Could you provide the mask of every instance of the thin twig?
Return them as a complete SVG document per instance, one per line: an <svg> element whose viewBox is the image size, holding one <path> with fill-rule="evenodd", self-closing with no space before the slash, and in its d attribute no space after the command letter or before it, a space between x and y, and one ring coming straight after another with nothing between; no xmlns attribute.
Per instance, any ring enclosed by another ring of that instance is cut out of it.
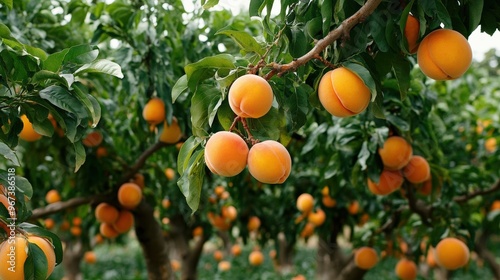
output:
<svg viewBox="0 0 500 280"><path fill-rule="evenodd" d="M499 179L489 188L484 190L480 190L464 195L456 197L453 200L458 203L464 203L473 198L477 196L480 196L489 194L500 190L500 179Z"/></svg>

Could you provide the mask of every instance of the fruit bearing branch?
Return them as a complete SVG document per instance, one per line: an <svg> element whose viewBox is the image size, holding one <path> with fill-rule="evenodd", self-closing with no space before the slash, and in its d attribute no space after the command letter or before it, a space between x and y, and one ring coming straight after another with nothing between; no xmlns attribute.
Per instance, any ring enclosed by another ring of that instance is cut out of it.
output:
<svg viewBox="0 0 500 280"><path fill-rule="evenodd" d="M285 72L294 71L299 67L306 64L309 61L319 57L319 54L335 41L343 37L348 39L350 30L359 23L364 21L378 6L381 2L381 0L368 0L357 12L347 19L342 22L337 28L329 32L327 36L317 42L313 48L306 54L286 64L271 63L270 65L273 70L265 76L268 78L275 74L281 75L285 73Z"/></svg>

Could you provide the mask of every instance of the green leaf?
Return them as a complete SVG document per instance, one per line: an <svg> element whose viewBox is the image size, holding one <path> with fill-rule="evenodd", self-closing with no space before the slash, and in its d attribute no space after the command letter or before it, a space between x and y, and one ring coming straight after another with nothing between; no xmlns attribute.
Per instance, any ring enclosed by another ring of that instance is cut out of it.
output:
<svg viewBox="0 0 500 280"><path fill-rule="evenodd" d="M186 198L187 203L194 213L198 209L201 195L201 191L205 174L204 150L197 150L192 156L189 161L188 166L186 170L178 181L177 183L181 191Z"/></svg>
<svg viewBox="0 0 500 280"><path fill-rule="evenodd" d="M81 74L86 73L102 73L111 75L121 79L124 77L120 67L117 63L104 59L100 59L84 65L75 71L74 75L77 76L81 76Z"/></svg>
<svg viewBox="0 0 500 280"><path fill-rule="evenodd" d="M186 75L187 75L188 85L193 91L199 83L205 79L213 77L217 69L235 69L234 60L234 56L226 54L215 55L216 56L207 57L202 59L197 62L186 65L184 68Z"/></svg>
<svg viewBox="0 0 500 280"><path fill-rule="evenodd" d="M45 279L47 278L48 268L48 261L46 256L42 249L37 245L33 243L28 242L29 254L33 262L34 267L33 274L33 278L28 277L27 279Z"/></svg>
<svg viewBox="0 0 500 280"><path fill-rule="evenodd" d="M19 160L14 150L11 150L5 143L1 142L0 143L0 153L5 159L9 160L12 164L16 166L20 166Z"/></svg>
<svg viewBox="0 0 500 280"><path fill-rule="evenodd" d="M193 135L198 136L208 136L207 129L211 125L213 121L216 116L218 109L222 103L222 96L220 92L216 89L208 86L204 86L197 89L193 96L191 100L191 107L190 107L192 126L192 131Z"/></svg>
<svg viewBox="0 0 500 280"><path fill-rule="evenodd" d="M481 21L482 11L483 13L484 0L473 0L475 1L471 1L467 2L467 4L469 15L469 23L468 27L469 33L471 33L477 28Z"/></svg>
<svg viewBox="0 0 500 280"><path fill-rule="evenodd" d="M260 140L265 140L269 139L274 140L278 140L281 134L280 127L284 122L283 120L284 116L279 113L278 109L272 107L268 113L262 117L256 119L248 118L247 121L248 126L252 133L253 137L254 137Z"/></svg>
<svg viewBox="0 0 500 280"><path fill-rule="evenodd" d="M65 49L63 50L49 55L45 61L43 61L43 69L46 70L54 72L58 72L60 69L66 56L69 51L69 49Z"/></svg>
<svg viewBox="0 0 500 280"><path fill-rule="evenodd" d="M40 97L48 101L57 107L74 114L80 119L83 119L89 117L87 112L82 105L82 103L66 89L59 86L50 86L40 91Z"/></svg>
<svg viewBox="0 0 500 280"><path fill-rule="evenodd" d="M261 11L262 11L265 1L266 0L250 0L249 9L249 13L250 17L254 16L258 16Z"/></svg>
<svg viewBox="0 0 500 280"><path fill-rule="evenodd" d="M172 102L174 103L176 100L180 95L188 90L188 82L187 75L184 75L180 78L179 78L175 84L172 89Z"/></svg>
<svg viewBox="0 0 500 280"><path fill-rule="evenodd" d="M33 195L33 189L31 184L26 178L16 175L15 178L16 189L30 200Z"/></svg>
<svg viewBox="0 0 500 280"><path fill-rule="evenodd" d="M0 0L0 4L1 3L5 4L10 9L14 8L13 7L13 0Z"/></svg>
<svg viewBox="0 0 500 280"><path fill-rule="evenodd" d="M91 95L87 93L87 89L81 84L80 83L76 83L74 87L75 91L74 92L77 99L82 103L92 119L92 127L95 127L98 123L100 119L101 115L101 108L99 104L95 98Z"/></svg>
<svg viewBox="0 0 500 280"><path fill-rule="evenodd" d="M34 83L43 82L47 80L53 80L63 85L67 88L71 87L68 83L68 80L56 73L51 71L45 70L40 70L33 75L32 79Z"/></svg>
<svg viewBox="0 0 500 280"><path fill-rule="evenodd" d="M361 65L360 64L347 62L348 63L343 64L343 66L351 70L352 71L362 79L365 84L369 89L371 93L372 102L373 101L374 101L377 95L376 86L375 82L368 69Z"/></svg>
<svg viewBox="0 0 500 280"><path fill-rule="evenodd" d="M323 25L322 28L323 32L323 36L325 36L329 33L332 19L333 5L333 1L323 1L322 5L321 6L321 13Z"/></svg>
<svg viewBox="0 0 500 280"><path fill-rule="evenodd" d="M409 131L410 127L409 123L404 120L396 115L389 114L385 116L388 122L389 122L400 130L406 132L404 131Z"/></svg>
<svg viewBox="0 0 500 280"><path fill-rule="evenodd" d="M90 63L96 59L99 53L99 51L97 47L88 45L84 44L86 45L80 45L72 47L66 52L64 57L63 64L66 63L85 64ZM65 51L66 50L61 51L64 53Z"/></svg>
<svg viewBox="0 0 500 280"><path fill-rule="evenodd" d="M437 2L436 0L437 16L444 26L446 28L452 29L453 28L451 19L449 14L446 8L443 3L439 0Z"/></svg>
<svg viewBox="0 0 500 280"><path fill-rule="evenodd" d="M190 136L184 143L181 147L177 159L177 167L179 174L183 175L185 170L188 168L189 160L194 151L195 151L202 142L201 138L196 137L194 136Z"/></svg>
<svg viewBox="0 0 500 280"><path fill-rule="evenodd" d="M217 112L217 117L219 122L224 129L225 130L229 130L236 116L235 114L230 107L228 102L222 102L222 103Z"/></svg>
<svg viewBox="0 0 500 280"><path fill-rule="evenodd" d="M29 233L42 237L47 238L52 244L53 245L56 256L56 264L58 264L62 263L63 257L63 253L62 244L58 236L50 231L36 225L24 222L19 225L20 228Z"/></svg>
<svg viewBox="0 0 500 280"><path fill-rule="evenodd" d="M75 172L74 170L75 174L84 163L86 158L85 149L81 141L79 141L74 143L75 153Z"/></svg>
<svg viewBox="0 0 500 280"><path fill-rule="evenodd" d="M394 74L398 83L399 90L400 92L401 100L405 100L410 84L410 73L412 65L410 61L406 57L398 56L393 56L392 62L392 66Z"/></svg>
<svg viewBox="0 0 500 280"><path fill-rule="evenodd" d="M367 161L371 155L369 150L367 141L364 141L362 145L362 147L359 153L358 154L357 161L360 165L361 166L361 170L366 170L367 168Z"/></svg>
<svg viewBox="0 0 500 280"><path fill-rule="evenodd" d="M203 0L202 3L204 2L206 3L202 4L203 9L209 9L218 4L219 2L219 0L207 0L206 2Z"/></svg>
<svg viewBox="0 0 500 280"><path fill-rule="evenodd" d="M246 32L242 31L230 30L220 30L222 31L218 31L215 35L225 35L231 38L238 44L240 48L246 52L253 52L262 55L265 53L265 49L255 40L256 39Z"/></svg>

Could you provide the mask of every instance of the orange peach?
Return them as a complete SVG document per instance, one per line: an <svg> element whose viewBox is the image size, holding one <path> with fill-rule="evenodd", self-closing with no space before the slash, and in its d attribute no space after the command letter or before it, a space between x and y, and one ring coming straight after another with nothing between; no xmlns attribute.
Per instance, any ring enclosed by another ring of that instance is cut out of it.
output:
<svg viewBox="0 0 500 280"><path fill-rule="evenodd" d="M368 247L362 247L358 249L357 249L354 255L354 261L356 266L362 269L367 270L371 269L373 267L377 264L378 260L378 255L376 251L372 248Z"/></svg>
<svg viewBox="0 0 500 280"><path fill-rule="evenodd" d="M403 138L399 136L391 136L385 140L383 147L378 149L378 153L380 156L385 168L391 170L398 170L402 168L407 165L411 158L413 151L411 145Z"/></svg>
<svg viewBox="0 0 500 280"><path fill-rule="evenodd" d="M271 140L265 140L267 141L260 142L252 146L248 154L248 169L250 173L254 178L263 183L274 184L281 184L287 179L291 171L291 157L286 148L279 142Z"/></svg>
<svg viewBox="0 0 500 280"><path fill-rule="evenodd" d="M161 99L157 97L152 97L146 104L143 109L143 117L148 123L152 125L156 125L162 123L165 119L165 105L162 99Z"/></svg>
<svg viewBox="0 0 500 280"><path fill-rule="evenodd" d="M174 116L170 125L167 124L167 121L164 121L163 131L162 132L158 141L169 144L174 144L178 142L182 137L182 132L177 120Z"/></svg>
<svg viewBox="0 0 500 280"><path fill-rule="evenodd" d="M249 152L249 149L245 141L239 136L237 134L225 131L214 133L207 142L205 148L205 161L208 168L215 174L227 177L231 177L237 175L244 169L247 164L247 160Z"/></svg>
<svg viewBox="0 0 500 280"><path fill-rule="evenodd" d="M419 36L420 24L418 20L412 15L408 15L405 27L404 32L405 37L408 43L408 49L410 54L413 54L417 52L419 44L417 43Z"/></svg>
<svg viewBox="0 0 500 280"><path fill-rule="evenodd" d="M402 258L397 264L395 268L395 273L398 278L404 280L413 280L417 278L417 268L416 263L412 261L405 258Z"/></svg>
<svg viewBox="0 0 500 280"><path fill-rule="evenodd" d="M408 164L404 167L403 172L405 178L410 182L415 184L424 182L430 178L430 168L429 164L426 159L421 156L412 156Z"/></svg>
<svg viewBox="0 0 500 280"><path fill-rule="evenodd" d="M387 195L395 191L401 187L403 183L404 179L400 171L383 170L380 176L378 183L373 182L369 177L367 180L368 188L373 194L380 195Z"/></svg>
<svg viewBox="0 0 500 280"><path fill-rule="evenodd" d="M39 140L42 136L41 134L37 133L34 129L33 125L25 114L21 116L21 120L23 123L23 127L19 135L20 139L21 139L28 142L33 142Z"/></svg>
<svg viewBox="0 0 500 280"><path fill-rule="evenodd" d="M300 195L299 196L296 201L296 205L299 211L303 212L304 213L308 213L313 209L314 203L314 198L308 193L304 193Z"/></svg>
<svg viewBox="0 0 500 280"><path fill-rule="evenodd" d="M118 200L121 206L122 205L124 208L129 209L133 209L139 205L142 199L142 190L137 184L129 182L130 183L125 183L121 185L118 191Z"/></svg>
<svg viewBox="0 0 500 280"><path fill-rule="evenodd" d="M352 71L344 67L340 67L325 73L320 82L318 88L318 93L319 99L323 107L331 114L337 117L347 117L359 114L367 108L371 98L371 94L369 89L358 75Z"/></svg>
<svg viewBox="0 0 500 280"><path fill-rule="evenodd" d="M324 211L321 209L319 209L314 212L310 212L308 215L308 221L316 226L320 226L324 223L326 219L326 215Z"/></svg>
<svg viewBox="0 0 500 280"><path fill-rule="evenodd" d="M454 270L464 266L468 263L470 255L470 251L464 242L456 238L450 237L442 240L438 243L435 249L435 259L438 265L447 269L448 270Z"/></svg>
<svg viewBox="0 0 500 280"><path fill-rule="evenodd" d="M265 115L271 109L274 97L272 88L265 79L257 75L247 74L236 79L230 87L228 95L229 104L233 112L237 115L244 118L259 118Z"/></svg>
<svg viewBox="0 0 500 280"><path fill-rule="evenodd" d="M418 49L417 56L418 64L425 75L436 80L449 80L458 78L466 72L472 61L472 51L470 45L465 37L459 32L449 29L439 29L430 33L422 40Z"/></svg>

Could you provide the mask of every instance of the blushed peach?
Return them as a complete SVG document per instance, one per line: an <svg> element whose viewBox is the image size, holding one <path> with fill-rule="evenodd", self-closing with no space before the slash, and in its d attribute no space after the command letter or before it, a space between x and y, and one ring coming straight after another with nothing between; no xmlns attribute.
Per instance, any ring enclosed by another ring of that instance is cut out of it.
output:
<svg viewBox="0 0 500 280"><path fill-rule="evenodd" d="M402 168L407 165L411 158L413 151L411 145L403 138L399 136L392 136L388 137L384 143L383 147L378 149L378 153L380 156L385 168L391 170L397 170Z"/></svg>
<svg viewBox="0 0 500 280"><path fill-rule="evenodd" d="M237 134L225 131L214 133L207 142L205 148L205 162L210 171L218 175L229 177L237 175L244 169L247 164L247 158L249 154L249 149L245 141L239 136Z"/></svg>
<svg viewBox="0 0 500 280"><path fill-rule="evenodd" d="M229 104L233 112L237 115L244 118L259 118L263 116L271 109L274 97L272 88L266 80L258 75L246 74L236 79L230 87L228 95Z"/></svg>
<svg viewBox="0 0 500 280"><path fill-rule="evenodd" d="M252 146L248 154L248 168L250 173L254 178L263 183L274 184L281 184L287 179L291 171L291 157L286 148L279 142L272 140L266 140Z"/></svg>

